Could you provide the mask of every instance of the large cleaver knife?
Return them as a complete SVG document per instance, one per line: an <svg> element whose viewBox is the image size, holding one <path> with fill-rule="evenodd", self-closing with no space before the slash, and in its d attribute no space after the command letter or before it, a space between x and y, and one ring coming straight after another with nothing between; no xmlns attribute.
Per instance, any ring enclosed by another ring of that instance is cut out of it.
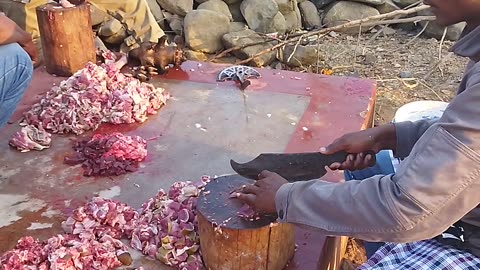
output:
<svg viewBox="0 0 480 270"><path fill-rule="evenodd" d="M251 161L243 164L238 163L232 160L230 162L231 166L235 172L244 177L251 179L257 180L260 173L265 170L275 172L286 179L290 182L303 181L315 179L322 177L327 173L325 167L337 162L343 162L346 160L348 153L344 152L339 152L329 155L322 154L318 152L312 152L310 153L276 154L272 153L262 154Z"/></svg>

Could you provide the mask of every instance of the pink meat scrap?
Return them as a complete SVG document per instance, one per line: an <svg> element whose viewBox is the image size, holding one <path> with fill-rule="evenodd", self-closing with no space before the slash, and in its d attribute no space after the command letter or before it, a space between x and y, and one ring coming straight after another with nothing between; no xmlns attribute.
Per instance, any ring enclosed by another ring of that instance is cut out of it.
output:
<svg viewBox="0 0 480 270"><path fill-rule="evenodd" d="M9 145L13 147L22 152L27 152L31 150L36 150L40 151L44 149L49 148L51 143L51 134L42 129L37 129L35 126L29 125L22 128L21 131L16 132L10 140Z"/></svg>
<svg viewBox="0 0 480 270"><path fill-rule="evenodd" d="M42 127L50 132L63 134L68 133L81 134L88 130L94 130L103 122L117 124L143 122L152 114L156 114L157 110L164 105L169 98L169 94L164 89L155 87L151 84L141 82L137 79L126 76L119 71L126 62L125 58L115 63L115 57L110 51L104 55L106 62L100 66L90 62L82 69L66 80L62 81L59 86L54 86L39 103L35 104L24 116L24 123L38 127Z"/></svg>
<svg viewBox="0 0 480 270"><path fill-rule="evenodd" d="M129 239L137 224L139 215L137 211L125 204L116 201L95 197L89 202L73 211L72 215L67 220L62 223L62 228L68 233L76 235L79 235L86 232L100 238L106 235L118 239L124 237Z"/></svg>
<svg viewBox="0 0 480 270"><path fill-rule="evenodd" d="M106 235L98 240L88 233L85 233L78 236L70 235L58 235L50 238L44 242L40 242L29 236L20 239L14 249L5 253L0 259L0 263L5 270L21 270L25 269L52 270L63 270L86 269L107 270L114 269L123 265L117 257L128 249L123 243Z"/></svg>
<svg viewBox="0 0 480 270"><path fill-rule="evenodd" d="M167 194L161 189L156 197L150 199L142 205L139 222L132 235L131 246L149 256L156 258L165 264L173 267L177 269L188 270L201 269L203 264L199 251L199 242L196 205L199 193L210 180L210 178L205 176L198 183L186 182L178 182L173 184Z"/></svg>
<svg viewBox="0 0 480 270"><path fill-rule="evenodd" d="M119 175L138 170L139 162L143 161L147 155L147 144L145 140L138 136L126 136L120 133L114 133L107 135L97 134L87 141L78 142L73 146L77 154L65 158L64 163L72 165L82 164L85 176L106 176Z"/></svg>

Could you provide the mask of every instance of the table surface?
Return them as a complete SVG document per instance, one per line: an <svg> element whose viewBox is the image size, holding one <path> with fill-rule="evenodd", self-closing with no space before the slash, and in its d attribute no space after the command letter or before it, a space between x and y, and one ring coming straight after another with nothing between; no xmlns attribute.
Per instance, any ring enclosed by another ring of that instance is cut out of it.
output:
<svg viewBox="0 0 480 270"><path fill-rule="evenodd" d="M117 126L103 125L93 133L102 133L118 131L130 135L140 135L146 139L156 138L148 143L149 154L138 172L111 178L89 178L82 176L81 168L67 166L62 163L64 156L72 152L72 141L93 135L89 133L82 136L54 136L51 149L40 152L19 153L9 147L7 142L11 135L20 129L16 123L7 126L0 130L0 233L1 253L13 247L19 238L26 235L32 235L42 239L61 232L60 223L71 211L94 196L100 196L122 201L136 207L155 194L159 188L167 189L174 181L195 180L204 175L218 176L234 173L229 164L230 158L242 162L253 158L262 152L307 152L314 151L345 133L365 128L373 111L375 92L375 82L367 80L265 69L258 69L263 77L253 81L246 91L247 97L245 106L242 94L233 82L216 82L216 74L226 66L188 61L179 68L171 70L169 74L156 78L151 82L170 91L173 97L167 105L143 124L121 125ZM315 269L325 237L309 230L296 228L297 251L287 269ZM34 80L12 119L14 122L55 83L59 83L62 78L47 75L43 67L35 71ZM138 263L149 269L170 269L155 262L139 259ZM339 173L329 172L323 179L338 182L342 177Z"/></svg>

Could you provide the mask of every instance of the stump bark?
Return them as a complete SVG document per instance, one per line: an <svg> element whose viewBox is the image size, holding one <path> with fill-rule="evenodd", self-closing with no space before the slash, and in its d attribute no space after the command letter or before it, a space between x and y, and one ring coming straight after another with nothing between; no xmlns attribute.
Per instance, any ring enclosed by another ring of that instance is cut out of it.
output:
<svg viewBox="0 0 480 270"><path fill-rule="evenodd" d="M284 269L288 262L293 256L295 251L294 226L290 224L276 222L276 217L263 216L259 220L251 221L239 217L237 213L243 205L239 200L229 198L230 192L240 186L251 183L252 181L237 175L231 175L218 178L211 181L206 187L205 191L199 197L198 206L198 222L201 250L206 269L213 270L279 270Z"/></svg>
<svg viewBox="0 0 480 270"><path fill-rule="evenodd" d="M36 8L38 22L46 68L48 73L63 76L70 76L80 69L84 68L87 63L96 61L96 55L94 43L94 35L92 31L92 27L89 4L83 3L71 8L64 8L56 4L48 4L40 6Z"/></svg>

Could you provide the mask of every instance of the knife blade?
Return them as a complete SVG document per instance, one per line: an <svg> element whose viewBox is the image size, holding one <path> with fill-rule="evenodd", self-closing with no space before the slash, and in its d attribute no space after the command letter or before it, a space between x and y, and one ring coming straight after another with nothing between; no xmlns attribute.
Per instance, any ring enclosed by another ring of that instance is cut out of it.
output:
<svg viewBox="0 0 480 270"><path fill-rule="evenodd" d="M267 153L261 154L251 161L242 164L232 160L230 162L232 169L241 176L251 179L258 180L258 176L262 171L266 170L274 172L278 174L290 182L303 181L317 179L323 176L327 173L325 167L337 162L343 162L346 160L348 153L342 151L330 155L326 155L318 152L286 154L276 153Z"/></svg>

